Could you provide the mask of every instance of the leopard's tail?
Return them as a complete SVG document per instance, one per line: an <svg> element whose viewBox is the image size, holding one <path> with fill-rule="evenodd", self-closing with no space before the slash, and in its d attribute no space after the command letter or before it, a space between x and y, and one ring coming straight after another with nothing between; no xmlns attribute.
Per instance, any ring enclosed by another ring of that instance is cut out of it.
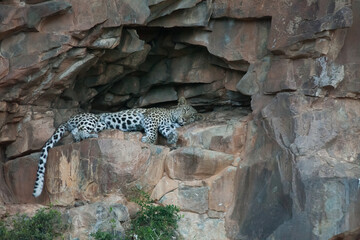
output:
<svg viewBox="0 0 360 240"><path fill-rule="evenodd" d="M45 166L50 148L53 148L54 145L61 140L61 139L67 130L67 125L65 124L61 124L56 130L50 139L47 141L42 149L38 165L37 176L35 183L33 194L34 197L39 197L43 189L44 184Z"/></svg>

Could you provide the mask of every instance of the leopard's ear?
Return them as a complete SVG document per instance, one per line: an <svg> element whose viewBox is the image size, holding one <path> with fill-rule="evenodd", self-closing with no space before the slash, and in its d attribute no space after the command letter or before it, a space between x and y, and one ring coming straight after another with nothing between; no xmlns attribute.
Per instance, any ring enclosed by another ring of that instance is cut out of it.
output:
<svg viewBox="0 0 360 240"><path fill-rule="evenodd" d="M186 97L180 97L178 101L178 105L186 105L187 103L186 99L184 98Z"/></svg>

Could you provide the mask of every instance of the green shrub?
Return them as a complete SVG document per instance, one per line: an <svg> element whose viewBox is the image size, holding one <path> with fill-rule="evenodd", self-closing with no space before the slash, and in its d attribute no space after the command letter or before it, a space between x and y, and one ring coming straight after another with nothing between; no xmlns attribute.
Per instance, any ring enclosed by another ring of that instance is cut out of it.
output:
<svg viewBox="0 0 360 240"><path fill-rule="evenodd" d="M116 239L116 235L115 237L114 234L109 232L97 231L96 233L92 233L91 236L92 237L96 240L112 240Z"/></svg>
<svg viewBox="0 0 360 240"><path fill-rule="evenodd" d="M99 230L95 233L91 233L90 236L94 238L96 240L115 240L120 239L116 231L115 232L116 223L116 219L114 218L112 218L109 222L111 229L111 233L110 231L106 232ZM109 212L110 213L113 211L111 206Z"/></svg>
<svg viewBox="0 0 360 240"><path fill-rule="evenodd" d="M150 198L148 194L142 191L139 191L139 195L134 201L141 206L141 210L137 214L135 218L131 222L131 230L127 233L130 238L145 240L167 240L176 238L177 223L180 218L179 212L179 208L173 205L161 206L154 205Z"/></svg>
<svg viewBox="0 0 360 240"><path fill-rule="evenodd" d="M66 229L66 225L62 223L61 218L61 214L57 210L51 209L47 209L43 208L38 210L34 216L30 218L26 215L17 215L13 221L13 227L9 229L6 228L4 222L0 222L0 240L50 240L55 238L61 236L63 231Z"/></svg>

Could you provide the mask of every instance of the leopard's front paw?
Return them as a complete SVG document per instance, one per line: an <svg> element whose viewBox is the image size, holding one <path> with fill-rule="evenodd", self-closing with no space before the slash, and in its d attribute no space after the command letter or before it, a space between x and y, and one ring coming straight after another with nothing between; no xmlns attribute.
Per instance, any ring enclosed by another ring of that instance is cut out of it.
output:
<svg viewBox="0 0 360 240"><path fill-rule="evenodd" d="M141 139L142 142L144 143L155 144L156 142L156 138L154 141L151 137L145 136L144 135Z"/></svg>
<svg viewBox="0 0 360 240"><path fill-rule="evenodd" d="M141 139L142 142L145 143L149 143L149 140L147 136L143 136Z"/></svg>
<svg viewBox="0 0 360 240"><path fill-rule="evenodd" d="M178 140L178 135L175 133L170 133L167 138L168 145L169 144L175 144Z"/></svg>

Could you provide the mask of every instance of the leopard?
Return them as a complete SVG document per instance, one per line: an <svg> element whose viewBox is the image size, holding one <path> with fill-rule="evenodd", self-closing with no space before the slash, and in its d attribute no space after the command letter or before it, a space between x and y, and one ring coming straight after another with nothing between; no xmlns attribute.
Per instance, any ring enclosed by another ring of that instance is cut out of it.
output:
<svg viewBox="0 0 360 240"><path fill-rule="evenodd" d="M67 132L71 133L75 142L78 142L90 138L97 138L99 132L108 129L117 129L125 132L134 131L142 131L146 134L141 138L142 143L156 144L158 139L158 132L167 139L168 144L175 144L178 140L178 134L176 129L187 124L203 119L196 109L189 105L184 97L180 97L178 101L178 105L170 108L139 108L124 110L118 112L97 114L91 113L81 113L72 117L67 121L59 125L51 137L47 141L42 148L38 164L38 168L34 187L33 196L38 198L41 194L44 186L45 167L50 149L54 147L63 137Z"/></svg>

